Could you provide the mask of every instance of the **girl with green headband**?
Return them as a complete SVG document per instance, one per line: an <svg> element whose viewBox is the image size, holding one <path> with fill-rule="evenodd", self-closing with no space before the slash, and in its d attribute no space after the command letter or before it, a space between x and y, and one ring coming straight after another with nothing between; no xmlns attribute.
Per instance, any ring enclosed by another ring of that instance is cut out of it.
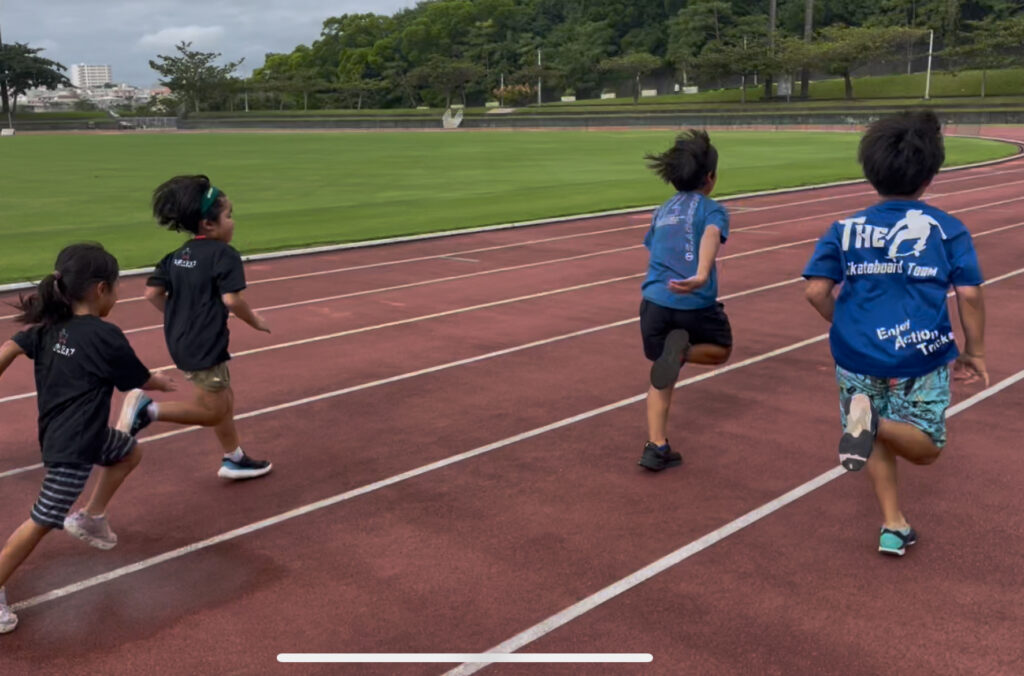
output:
<svg viewBox="0 0 1024 676"><path fill-rule="evenodd" d="M212 427L224 454L217 476L234 480L254 478L271 472L272 464L248 457L241 448L234 420L234 397L227 362L230 358L228 320L229 311L256 330L271 332L264 320L252 310L242 294L246 284L241 256L230 244L234 231L231 200L204 175L175 177L159 186L153 194L153 212L159 224L173 231L190 233L191 237L182 245L162 259L148 280L145 296L164 316L165 336L169 351L176 365L195 386L193 401L155 402L140 390L130 393L126 403L124 424L134 435L154 420Z"/></svg>

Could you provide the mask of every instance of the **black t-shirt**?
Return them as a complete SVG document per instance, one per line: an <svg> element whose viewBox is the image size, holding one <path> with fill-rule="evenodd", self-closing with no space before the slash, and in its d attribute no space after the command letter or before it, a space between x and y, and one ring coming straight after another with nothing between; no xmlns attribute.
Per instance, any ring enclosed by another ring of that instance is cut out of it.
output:
<svg viewBox="0 0 1024 676"><path fill-rule="evenodd" d="M39 438L44 462L94 464L99 460L109 423L111 399L114 386L123 391L143 386L150 379L150 372L140 361L122 331L116 326L92 315L84 315L53 325L36 325L15 335L13 339L34 363L39 413Z"/></svg>
<svg viewBox="0 0 1024 676"><path fill-rule="evenodd" d="M168 295L165 308L165 337L170 354L177 367L184 371L199 371L209 369L231 358L228 352L229 332L227 325L228 311L221 298L223 294L241 292L246 286L242 261L238 252L228 244L217 240L198 238L186 242L182 247L163 258L147 281L148 286L164 287Z"/></svg>

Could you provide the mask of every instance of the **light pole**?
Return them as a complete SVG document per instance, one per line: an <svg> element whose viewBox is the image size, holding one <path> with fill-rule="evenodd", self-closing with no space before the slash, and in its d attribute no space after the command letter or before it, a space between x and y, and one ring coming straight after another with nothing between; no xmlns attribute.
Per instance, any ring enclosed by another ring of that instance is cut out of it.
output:
<svg viewBox="0 0 1024 676"><path fill-rule="evenodd" d="M934 38L934 30L930 30L929 45L928 60L927 64L926 87L924 97L925 101L930 99L930 83L932 67L933 46Z"/></svg>
<svg viewBox="0 0 1024 676"><path fill-rule="evenodd" d="M541 50L539 47L537 50L538 76L538 84L537 88L538 96L538 106L542 105L542 77L541 73L542 59L542 55Z"/></svg>

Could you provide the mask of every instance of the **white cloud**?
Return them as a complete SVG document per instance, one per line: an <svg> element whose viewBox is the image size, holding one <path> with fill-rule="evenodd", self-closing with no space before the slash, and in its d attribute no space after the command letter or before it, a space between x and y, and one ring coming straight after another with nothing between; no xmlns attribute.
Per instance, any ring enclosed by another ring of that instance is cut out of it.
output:
<svg viewBox="0 0 1024 676"><path fill-rule="evenodd" d="M137 47L149 49L159 49L172 48L180 42L192 42L194 47L214 47L224 35L224 29L220 26L214 26L204 27L192 25L192 26L166 28L155 33L146 34L138 40Z"/></svg>

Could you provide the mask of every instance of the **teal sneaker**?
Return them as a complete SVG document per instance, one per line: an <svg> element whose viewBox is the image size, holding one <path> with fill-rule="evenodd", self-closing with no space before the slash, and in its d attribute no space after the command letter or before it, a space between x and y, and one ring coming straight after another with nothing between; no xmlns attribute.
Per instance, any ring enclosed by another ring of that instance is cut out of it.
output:
<svg viewBox="0 0 1024 676"><path fill-rule="evenodd" d="M889 555L902 556L906 553L906 548L916 543L917 539L917 534L911 527L901 530L895 530L883 527L880 532L879 547L878 551Z"/></svg>

